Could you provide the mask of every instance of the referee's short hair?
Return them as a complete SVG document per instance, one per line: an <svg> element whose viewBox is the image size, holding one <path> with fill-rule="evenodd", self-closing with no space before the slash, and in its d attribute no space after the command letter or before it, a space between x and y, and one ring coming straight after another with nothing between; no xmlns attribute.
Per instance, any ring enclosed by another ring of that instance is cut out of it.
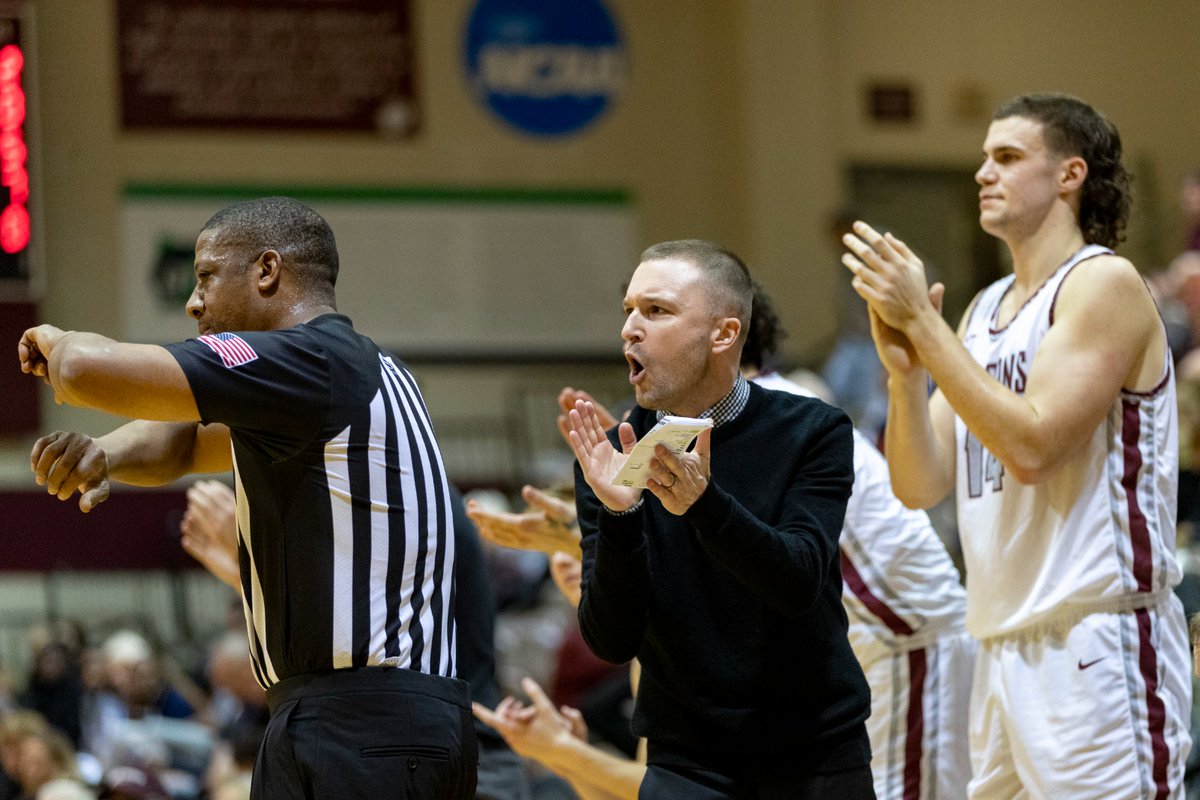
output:
<svg viewBox="0 0 1200 800"><path fill-rule="evenodd" d="M250 263L269 248L279 253L292 272L305 287L317 291L331 290L335 286L339 268L339 258L333 232L324 218L307 205L288 197L274 196L235 203L216 213L203 227L202 232L216 231L221 245L242 250L245 258Z"/></svg>

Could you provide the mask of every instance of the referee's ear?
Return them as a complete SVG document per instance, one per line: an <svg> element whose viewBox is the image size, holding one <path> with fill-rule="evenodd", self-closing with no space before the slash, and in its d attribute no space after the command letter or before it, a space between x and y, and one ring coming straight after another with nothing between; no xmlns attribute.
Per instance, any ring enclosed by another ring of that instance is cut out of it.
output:
<svg viewBox="0 0 1200 800"><path fill-rule="evenodd" d="M275 293L281 285L282 260L278 252L272 249L268 249L262 252L254 264L254 268L257 272L257 283L260 293L268 296Z"/></svg>

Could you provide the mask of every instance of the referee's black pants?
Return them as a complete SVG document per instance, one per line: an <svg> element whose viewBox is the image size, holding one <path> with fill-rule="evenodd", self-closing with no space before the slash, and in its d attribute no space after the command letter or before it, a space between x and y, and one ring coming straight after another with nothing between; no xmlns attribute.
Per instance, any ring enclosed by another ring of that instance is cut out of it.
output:
<svg viewBox="0 0 1200 800"><path fill-rule="evenodd" d="M467 683L454 679L438 677L400 668L372 667L293 676L269 688L267 697L272 716L254 769L251 800L350 800L358 798L409 800L473 798L476 784L477 751Z"/></svg>

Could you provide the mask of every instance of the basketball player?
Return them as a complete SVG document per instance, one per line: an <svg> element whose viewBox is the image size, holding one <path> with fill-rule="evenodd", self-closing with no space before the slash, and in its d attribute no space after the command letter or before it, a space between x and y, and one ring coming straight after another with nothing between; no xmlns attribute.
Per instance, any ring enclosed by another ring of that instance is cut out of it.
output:
<svg viewBox="0 0 1200 800"><path fill-rule="evenodd" d="M253 666L273 715L254 771L253 798L470 798L475 788L476 749L466 684L455 677L454 555L449 489L426 409L411 375L335 311L336 245L328 223L311 209L289 198L267 198L232 205L212 217L198 236L195 263L197 285L186 306L202 335L167 347L123 343L44 325L26 331L18 347L23 371L45 378L62 401L139 420L96 440L77 434L55 433L36 442L31 461L39 483L65 501L78 489L84 512L107 497L109 479L141 485L160 485L188 472L235 471L240 578Z"/></svg>
<svg viewBox="0 0 1200 800"><path fill-rule="evenodd" d="M981 227L1006 243L1015 273L985 289L972 301L957 336L940 318L941 285L927 286L922 264L903 242L859 222L845 240L854 289L868 302L876 348L888 372L889 404L886 449L895 493L910 507L928 507L955 489L967 571L968 630L982 641L971 701L972 798L1162 798L1179 796L1189 739L1190 687L1186 624L1172 589L1181 576L1173 556L1178 452L1173 374L1165 333L1148 290L1133 265L1113 254L1129 210L1128 182L1116 128L1088 104L1064 95L1026 95L1002 105L988 130L978 173ZM939 388L929 397L930 376Z"/></svg>

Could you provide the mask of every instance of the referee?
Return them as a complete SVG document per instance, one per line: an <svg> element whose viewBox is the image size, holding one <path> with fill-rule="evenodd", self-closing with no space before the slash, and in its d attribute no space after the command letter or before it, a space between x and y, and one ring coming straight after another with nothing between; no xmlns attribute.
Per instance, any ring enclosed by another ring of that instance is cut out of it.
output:
<svg viewBox="0 0 1200 800"><path fill-rule="evenodd" d="M110 479L134 485L161 485L189 472L235 471L241 587L254 671L266 691L272 716L253 775L254 800L302 798L465 798L473 796L477 759L467 686L455 678L454 541L448 485L426 408L410 374L336 312L334 287L339 260L332 231L322 217L294 199L274 197L233 204L210 219L198 236L195 261L196 287L186 306L201 336L164 347L116 342L101 336L43 325L26 331L18 347L23 371L45 378L62 402L136 419L98 440L76 433L54 433L36 442L31 459L38 483L63 500L78 490L85 513L108 496Z"/></svg>

